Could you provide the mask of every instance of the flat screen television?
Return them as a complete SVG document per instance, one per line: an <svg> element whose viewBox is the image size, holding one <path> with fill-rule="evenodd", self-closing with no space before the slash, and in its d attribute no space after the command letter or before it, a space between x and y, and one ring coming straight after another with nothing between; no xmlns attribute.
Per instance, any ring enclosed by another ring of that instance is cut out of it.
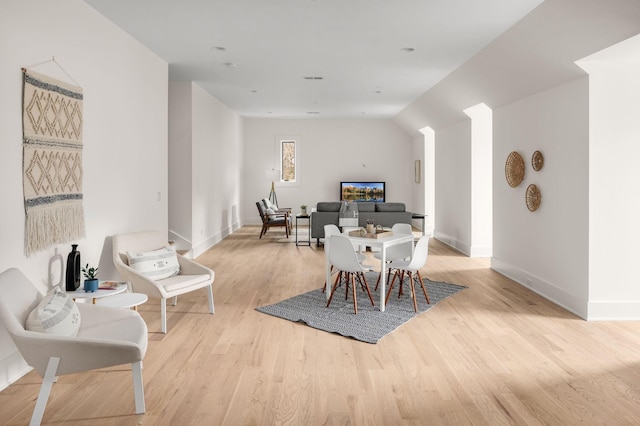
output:
<svg viewBox="0 0 640 426"><path fill-rule="evenodd" d="M340 200L343 201L372 202L385 202L385 182L361 182L347 181L345 182L340 182Z"/></svg>

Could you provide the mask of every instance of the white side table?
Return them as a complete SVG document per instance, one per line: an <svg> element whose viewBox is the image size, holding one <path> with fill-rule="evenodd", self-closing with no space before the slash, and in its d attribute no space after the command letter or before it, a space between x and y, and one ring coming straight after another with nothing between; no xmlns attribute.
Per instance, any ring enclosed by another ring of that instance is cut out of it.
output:
<svg viewBox="0 0 640 426"><path fill-rule="evenodd" d="M105 306L115 308L127 309L132 308L136 311L138 306L144 303L148 300L148 296L144 294L140 293L120 293L109 297L97 299L96 304L98 305Z"/></svg>
<svg viewBox="0 0 640 426"><path fill-rule="evenodd" d="M99 289L94 292L86 292L79 287L76 291L67 291L67 294L73 298L74 300L79 299L92 299L92 303L96 304L97 300L103 298L116 295L125 292L128 288L128 283L124 282L111 289Z"/></svg>

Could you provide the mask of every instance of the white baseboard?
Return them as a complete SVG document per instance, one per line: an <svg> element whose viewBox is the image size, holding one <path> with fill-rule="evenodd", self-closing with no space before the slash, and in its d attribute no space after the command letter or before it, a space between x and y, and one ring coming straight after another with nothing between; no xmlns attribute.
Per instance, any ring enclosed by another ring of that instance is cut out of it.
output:
<svg viewBox="0 0 640 426"><path fill-rule="evenodd" d="M640 320L640 301L605 301L601 302L588 302L588 321L636 321Z"/></svg>
<svg viewBox="0 0 640 426"><path fill-rule="evenodd" d="M493 257L491 260L491 269L492 269L520 284L559 306L583 319L588 319L587 302L571 294L554 284L546 281L532 274L506 262L500 260Z"/></svg>
<svg viewBox="0 0 640 426"><path fill-rule="evenodd" d="M469 246L453 237L438 231L434 231L434 238L442 242L465 255L469 257L471 251Z"/></svg>
<svg viewBox="0 0 640 426"><path fill-rule="evenodd" d="M25 375L33 369L26 364L20 353L16 351L6 358L0 361L0 391L5 389Z"/></svg>

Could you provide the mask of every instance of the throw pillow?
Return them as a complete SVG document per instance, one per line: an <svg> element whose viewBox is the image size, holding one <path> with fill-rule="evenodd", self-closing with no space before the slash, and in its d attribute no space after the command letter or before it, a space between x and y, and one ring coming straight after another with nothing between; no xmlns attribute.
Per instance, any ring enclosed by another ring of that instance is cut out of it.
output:
<svg viewBox="0 0 640 426"><path fill-rule="evenodd" d="M270 208L267 208L266 211L267 214L271 216L271 215L275 215L276 214L274 210Z"/></svg>
<svg viewBox="0 0 640 426"><path fill-rule="evenodd" d="M73 299L57 287L47 294L33 311L29 315L27 319L26 326L27 330L45 333L68 336L76 336L80 326L80 313Z"/></svg>
<svg viewBox="0 0 640 426"><path fill-rule="evenodd" d="M127 252L129 266L141 274L153 280L159 280L179 274L180 268L174 246L163 247L163 248L147 252Z"/></svg>

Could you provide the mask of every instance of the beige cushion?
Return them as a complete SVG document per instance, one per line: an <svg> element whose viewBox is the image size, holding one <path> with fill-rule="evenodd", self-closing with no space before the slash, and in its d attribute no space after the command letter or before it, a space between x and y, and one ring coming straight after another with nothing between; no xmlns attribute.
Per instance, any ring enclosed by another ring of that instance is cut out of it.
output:
<svg viewBox="0 0 640 426"><path fill-rule="evenodd" d="M169 246L156 250L145 252L131 252L127 251L128 265L141 274L151 279L156 280L164 279L176 275L180 272L180 268L174 246Z"/></svg>
<svg viewBox="0 0 640 426"><path fill-rule="evenodd" d="M202 284L203 286L211 281L211 277L208 275L179 275L167 278L156 283L164 287L167 292L172 292Z"/></svg>
<svg viewBox="0 0 640 426"><path fill-rule="evenodd" d="M76 305L73 299L56 287L48 293L28 316L26 324L26 329L32 331L67 336L76 336L80 327L80 314Z"/></svg>

